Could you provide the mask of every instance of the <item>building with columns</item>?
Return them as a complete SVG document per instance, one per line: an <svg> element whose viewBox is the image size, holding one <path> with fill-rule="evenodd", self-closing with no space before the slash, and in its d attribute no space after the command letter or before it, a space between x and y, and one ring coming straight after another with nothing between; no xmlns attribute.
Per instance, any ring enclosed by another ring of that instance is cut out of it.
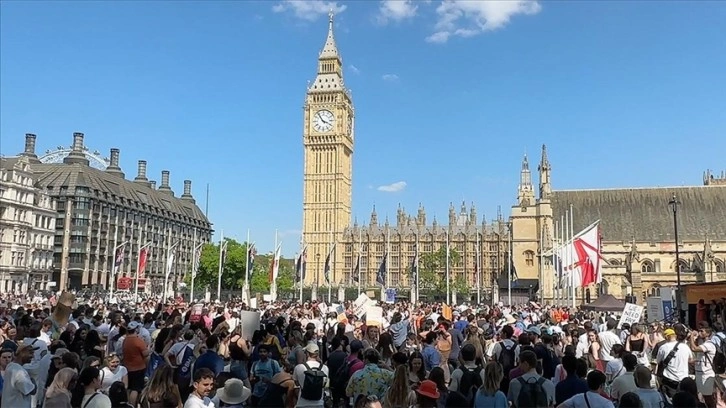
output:
<svg viewBox="0 0 726 408"><path fill-rule="evenodd" d="M162 292L165 275L168 269L172 283L179 282L191 268L193 248L200 243L208 243L211 239L212 225L197 205L192 193L190 180L185 180L183 194L177 198L170 186L170 171L162 171L159 188L146 174L147 161L139 160L137 176L133 180L127 179L119 164L120 150L115 148L110 150L110 159L104 169L97 168L96 164L103 161L93 157L84 144L84 134L74 133L72 146L57 160L45 161L52 153L39 159L35 152L36 136L27 133L24 152L17 158L9 160L28 162L36 188L55 200L53 242L53 277L58 289L76 289L98 287L109 288L115 269L117 279L113 282L117 288L134 290L133 283L129 289L128 283L136 278L140 249L147 245L149 253L145 267L139 276L140 290ZM117 249L124 255L118 258L121 263L115 268L115 253Z"/></svg>
<svg viewBox="0 0 726 408"><path fill-rule="evenodd" d="M726 280L726 177L716 177L709 171L704 174L703 185L665 187L571 190L557 190L553 188L552 167L548 159L546 147L543 146L538 171L539 178L538 195L535 190L527 157L523 161L517 201L511 211L513 261L520 278L541 279L541 294L547 303L555 302L554 271L547 254L554 245L555 229L562 229L561 223L568 210L572 209L573 231L577 233L600 219L601 247L604 260L602 284L593 284L587 289L594 300L599 294L607 293L619 298L633 294L641 304L647 296L658 296L661 287L677 285L673 207L669 203L674 194L677 199L678 242L682 284ZM586 290L578 290L575 296L578 304L585 302Z"/></svg>
<svg viewBox="0 0 726 408"><path fill-rule="evenodd" d="M30 160L24 156L15 158L0 158L0 293L26 293L30 290L41 290L52 289L53 256L56 214L55 202L45 190L37 186L36 179L31 169Z"/></svg>

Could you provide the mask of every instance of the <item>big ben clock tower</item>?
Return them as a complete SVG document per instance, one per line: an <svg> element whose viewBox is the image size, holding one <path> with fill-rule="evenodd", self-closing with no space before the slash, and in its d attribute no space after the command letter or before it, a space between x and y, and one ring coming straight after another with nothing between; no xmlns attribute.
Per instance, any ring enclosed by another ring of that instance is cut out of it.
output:
<svg viewBox="0 0 726 408"><path fill-rule="evenodd" d="M352 160L354 137L354 110L351 97L343 82L342 60L338 52L333 31L333 12L329 16L329 23L327 39L318 59L318 69L316 79L308 87L304 107L303 144L304 148L303 225L303 239L307 249L306 284L318 284L327 286L324 275L324 264L334 242L341 242L343 230L351 224L352 184ZM343 248L337 245L330 259L330 282L336 286L345 275L343 269Z"/></svg>

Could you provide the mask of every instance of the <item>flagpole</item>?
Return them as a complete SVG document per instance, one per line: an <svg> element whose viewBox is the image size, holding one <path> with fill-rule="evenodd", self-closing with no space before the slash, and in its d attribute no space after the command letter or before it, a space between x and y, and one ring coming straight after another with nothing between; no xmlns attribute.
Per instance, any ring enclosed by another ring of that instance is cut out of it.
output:
<svg viewBox="0 0 726 408"><path fill-rule="evenodd" d="M110 286L109 295L109 302L110 304L113 297L114 289L115 285L115 281L117 273L117 267L116 263L117 253L119 247L118 242L118 210L116 210L115 216L114 249L112 256L113 256L111 272Z"/></svg>
<svg viewBox="0 0 726 408"><path fill-rule="evenodd" d="M553 303L556 305L559 300L561 289L561 278L560 273L562 262L560 258L559 228L559 221L555 221L554 226L554 248L553 254L554 254L552 263L554 280L555 284L553 294L554 299Z"/></svg>
<svg viewBox="0 0 726 408"><path fill-rule="evenodd" d="M512 232L511 223L507 223L508 233L508 260L507 258L508 264L508 306L512 307L512 262L513 264L512 255L512 243L511 238Z"/></svg>
<svg viewBox="0 0 726 408"><path fill-rule="evenodd" d="M449 260L450 256L449 239L449 234L447 229L446 234L446 254L445 265L446 283L446 287L447 305L450 305L451 300L450 281L450 277Z"/></svg>
<svg viewBox="0 0 726 408"><path fill-rule="evenodd" d="M164 297L167 298L168 288L168 282L171 271L174 261L174 253L175 249L179 242L177 242L170 246L167 250L167 258L165 274L164 287ZM171 242L171 238L169 235L169 242Z"/></svg>
<svg viewBox="0 0 726 408"><path fill-rule="evenodd" d="M224 260L224 233L222 229L220 233L219 255L218 268L217 291L217 300L221 302L221 286L222 276L224 265L223 266Z"/></svg>
<svg viewBox="0 0 726 408"><path fill-rule="evenodd" d="M250 239L250 229L247 230L246 251L245 278L243 286L242 295L243 302L249 303L249 281L250 269L251 251L252 249Z"/></svg>
<svg viewBox="0 0 726 408"><path fill-rule="evenodd" d="M328 266L327 282L328 288L328 305L332 304L331 303L332 295L332 283L334 280L334 276L331 276L331 272L335 272L330 270L330 263L334 263L334 262L331 258ZM333 255L333 251L335 251L335 242L334 242L332 230L330 232L330 240L331 244L329 255L330 259Z"/></svg>
<svg viewBox="0 0 726 408"><path fill-rule="evenodd" d="M194 233L194 247L192 268L191 275L190 303L194 301L194 285L196 276L198 272L198 268L200 261L201 253L201 249L204 244L203 242L197 243L198 239L197 232L197 228L195 228Z"/></svg>
<svg viewBox="0 0 726 408"><path fill-rule="evenodd" d="M481 277L480 254L480 239L479 232L477 232L476 239L476 256L475 254L476 269L475 273L476 273L477 297L477 304L481 304Z"/></svg>
<svg viewBox="0 0 726 408"><path fill-rule="evenodd" d="M415 289L414 287L415 297L414 304L418 303L420 295L419 278L419 236L417 231L415 237L416 241L415 242L415 252L414 256L415 264L415 274L414 279L415 277L414 283Z"/></svg>
<svg viewBox="0 0 726 408"><path fill-rule="evenodd" d="M270 268L271 268L271 274L270 279L271 277L270 288L270 297L272 301L275 301L277 297L277 293L275 271L275 261L277 253L278 241L278 229L275 229L275 237L273 251Z"/></svg>
<svg viewBox="0 0 726 408"><path fill-rule="evenodd" d="M390 277L391 273L388 269L388 265L391 264L387 257L391 256L390 251L390 226L387 231L386 239L386 273L385 286L383 291L384 295L387 290L391 285L390 284ZM383 295L381 299L387 300ZM399 262L399 266L400 268L400 264Z"/></svg>
<svg viewBox="0 0 726 408"><path fill-rule="evenodd" d="M544 224L543 221L540 225L540 246L539 269L538 273L539 281L539 287L538 293L539 291L538 301L541 303L544 297L543 276L544 251Z"/></svg>
<svg viewBox="0 0 726 408"><path fill-rule="evenodd" d="M573 206L571 203L570 206L569 212L570 218L570 236L572 240L571 251L572 256L570 257L574 260L574 253L572 253L574 250L574 215ZM572 278L572 308L576 307L576 285L577 281L575 279L575 272L578 269L573 269Z"/></svg>
<svg viewBox="0 0 726 408"><path fill-rule="evenodd" d="M358 277L357 275L358 283L358 295L362 294L361 293L361 280L362 282L361 275L361 264L360 266L362 255L362 229L359 229L359 237L358 258L357 264L358 268Z"/></svg>
<svg viewBox="0 0 726 408"><path fill-rule="evenodd" d="M299 291L299 303L302 304L303 300L303 293L304 275L303 277L304 270L303 268L307 266L304 264L306 256L303 236L302 233L300 239L300 243L301 251L298 260L298 264L297 268L296 275L298 275Z"/></svg>

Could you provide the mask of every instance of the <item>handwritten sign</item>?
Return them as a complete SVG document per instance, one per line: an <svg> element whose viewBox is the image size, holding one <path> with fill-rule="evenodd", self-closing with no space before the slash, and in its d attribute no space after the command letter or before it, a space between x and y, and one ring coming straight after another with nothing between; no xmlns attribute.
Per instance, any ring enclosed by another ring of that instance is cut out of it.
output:
<svg viewBox="0 0 726 408"><path fill-rule="evenodd" d="M618 326L619 329L623 324L627 323L631 325L639 322L645 307L630 303L626 303L621 316Z"/></svg>
<svg viewBox="0 0 726 408"><path fill-rule="evenodd" d="M384 320L383 319L383 308L376 306L372 306L368 308L366 315L366 326L376 326L383 327Z"/></svg>
<svg viewBox="0 0 726 408"><path fill-rule="evenodd" d="M354 313L358 318L362 318L366 313L370 307L374 306L374 302L365 294L360 294L356 300L354 301L353 308Z"/></svg>

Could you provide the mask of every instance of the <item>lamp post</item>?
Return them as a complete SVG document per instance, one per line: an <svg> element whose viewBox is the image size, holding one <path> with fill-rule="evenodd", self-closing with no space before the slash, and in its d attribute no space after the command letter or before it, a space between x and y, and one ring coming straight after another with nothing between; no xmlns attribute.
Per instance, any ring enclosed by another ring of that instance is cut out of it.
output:
<svg viewBox="0 0 726 408"><path fill-rule="evenodd" d="M680 204L676 197L675 192L668 204L671 205L673 213L674 234L675 246L676 269L677 277L677 284L676 301L679 321L682 321L681 315L682 311L681 298L682 300L681 273L679 247L678 224L677 220L678 206Z"/></svg>

